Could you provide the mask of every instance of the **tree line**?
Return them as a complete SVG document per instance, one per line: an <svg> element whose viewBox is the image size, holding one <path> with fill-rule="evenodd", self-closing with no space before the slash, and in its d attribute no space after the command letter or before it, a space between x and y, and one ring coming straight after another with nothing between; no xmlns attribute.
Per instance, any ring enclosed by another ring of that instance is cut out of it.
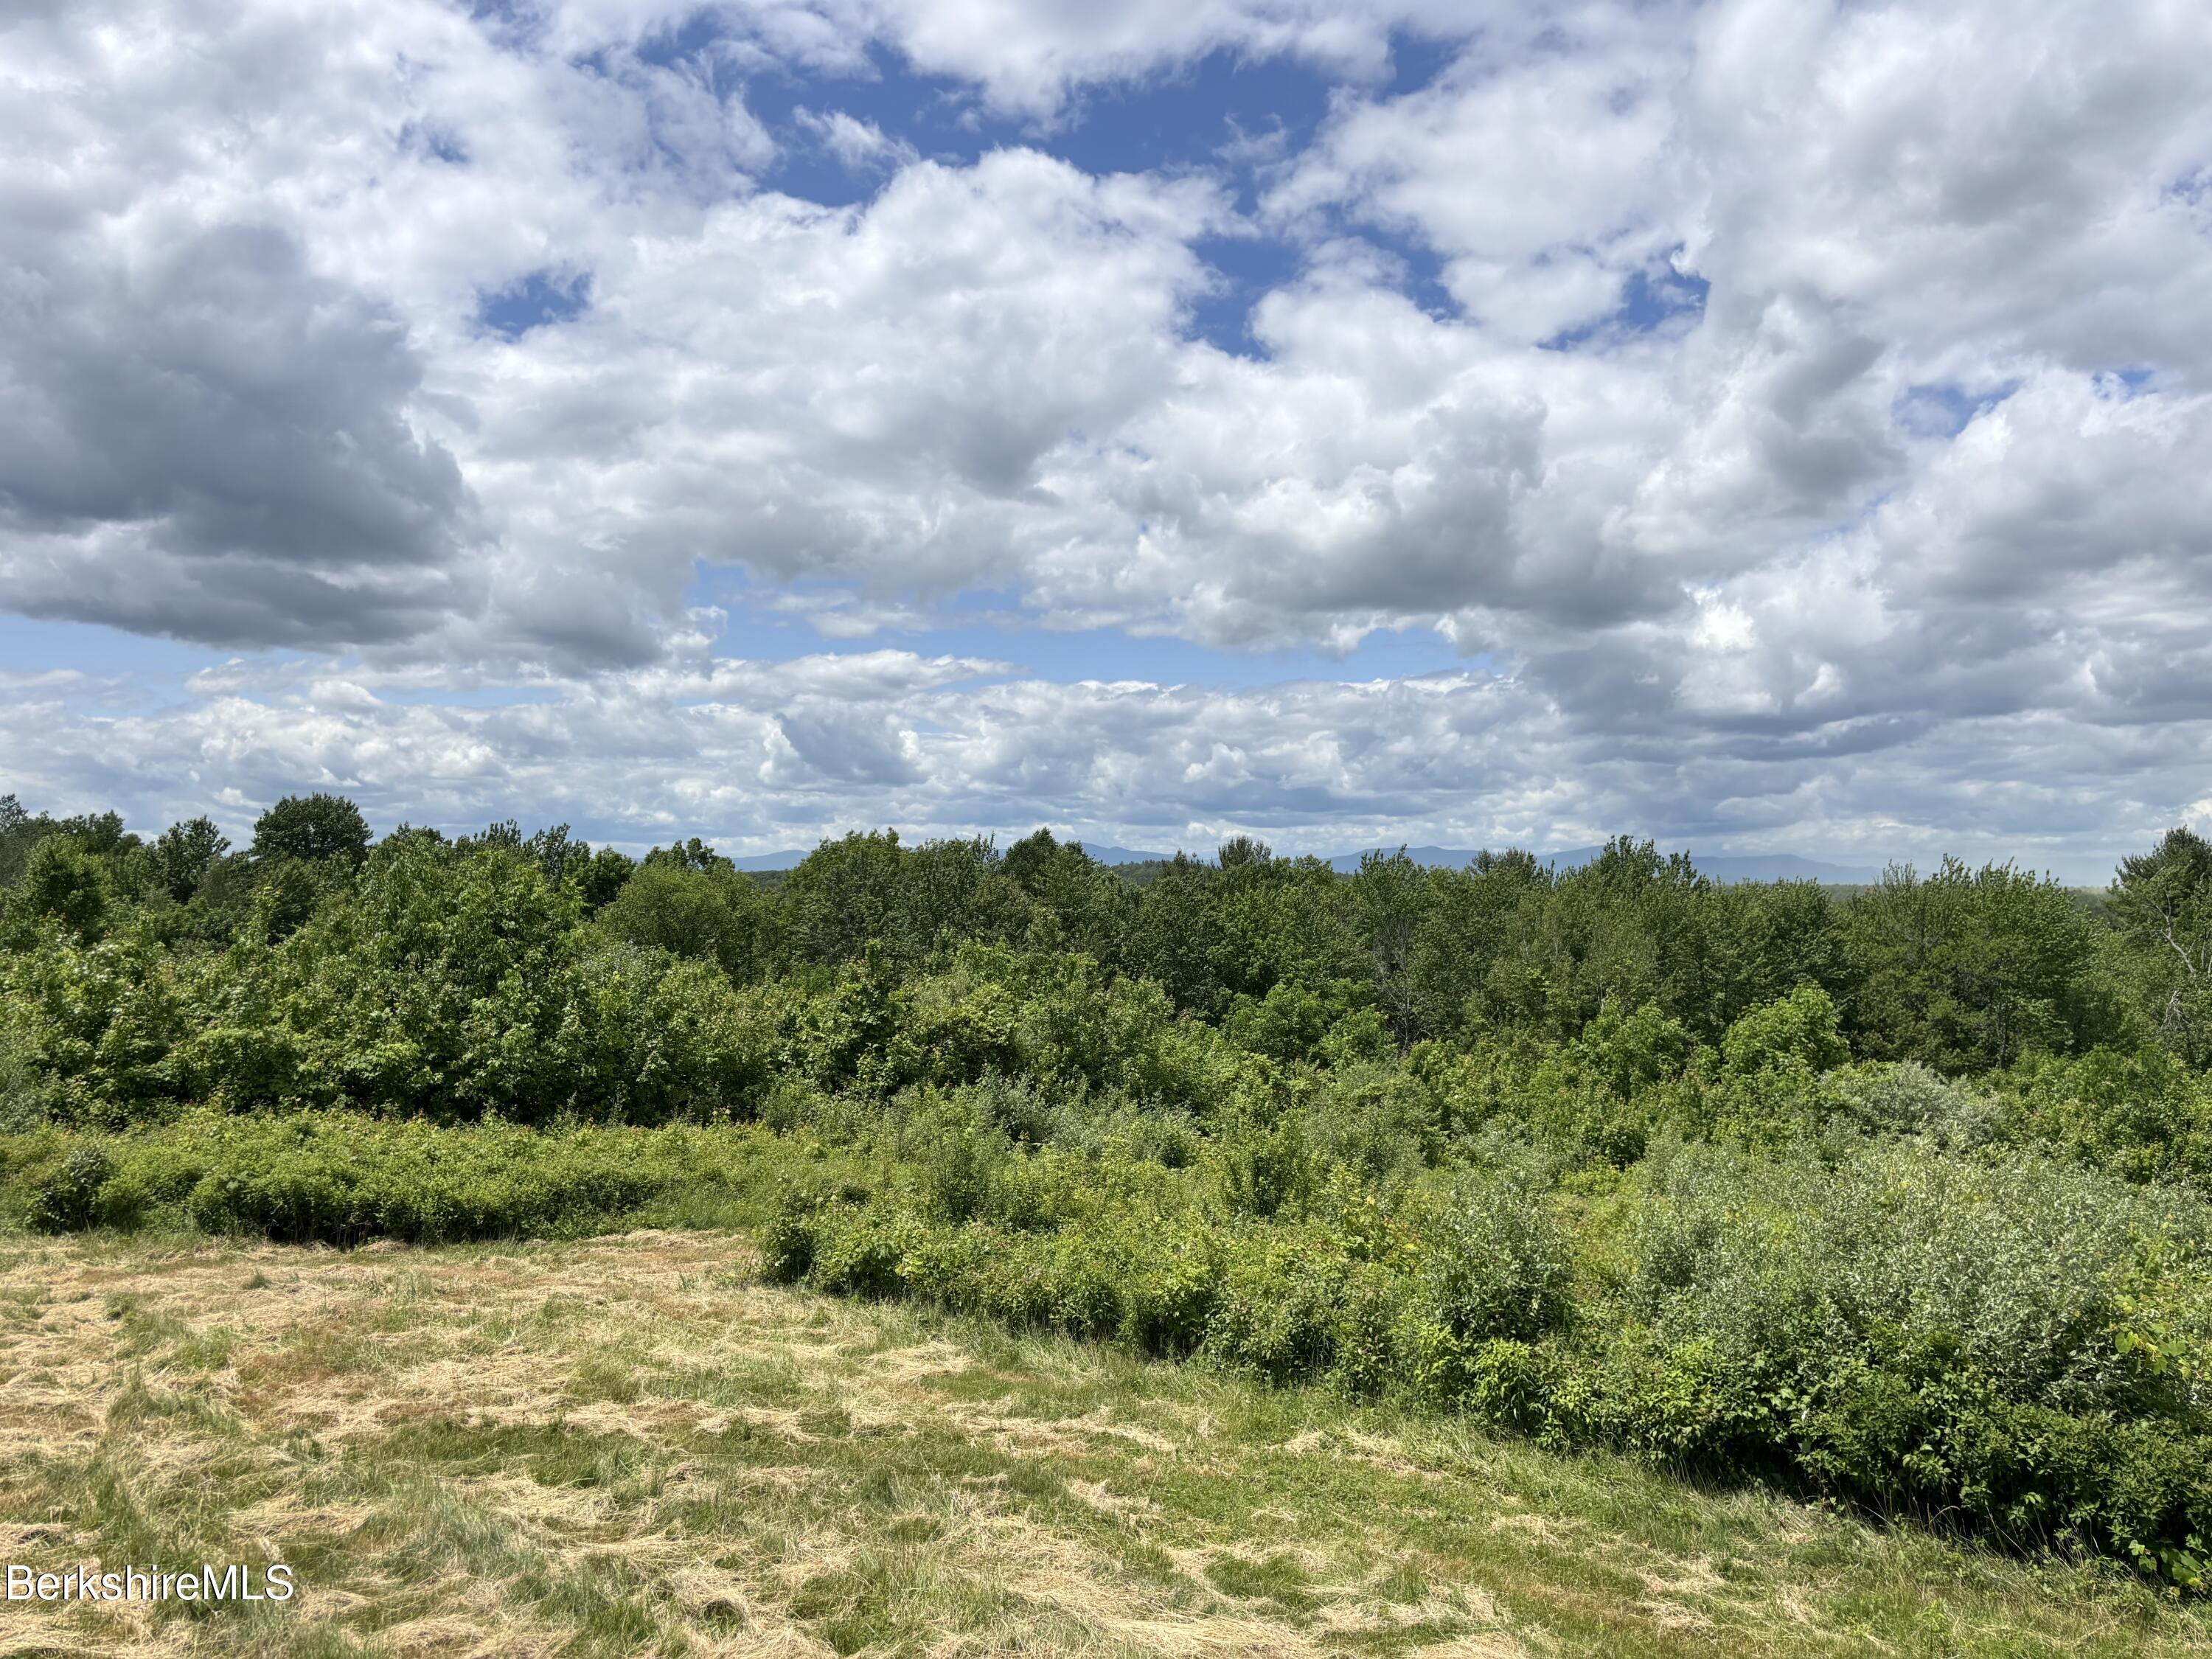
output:
<svg viewBox="0 0 2212 1659"><path fill-rule="evenodd" d="M694 836L634 859L552 828L525 836L512 820L457 839L403 825L379 843L350 800L316 793L279 800L237 850L205 817L173 824L149 841L126 830L118 813L53 819L0 796L0 868L8 948L21 952L48 935L81 945L125 938L173 952L281 944L322 909L354 902L365 870L425 853L440 865L487 859L534 869L553 910L609 938L710 963L738 987L869 959L900 977L963 942L1081 953L1107 975L1155 983L1179 1012L1215 1024L1236 1020L1288 1053L1346 1018L1378 1018L1400 1048L1504 1035L1567 1042L1607 1007L1653 1007L1708 1044L1747 1011L1805 984L1833 1002L1852 1056L1921 1062L1952 1077L2007 1067L2029 1055L2159 1048L2194 1069L2212 1060L2212 845L2185 827L2121 864L2106 895L2086 896L2008 864L1891 868L1879 884L1840 894L1808 881L1719 885L1649 842L1618 837L1587 866L1559 872L1524 852L1483 853L1462 869L1422 867L1401 853L1370 854L1351 875L1238 837L1208 861L1180 856L1130 879L1042 830L1000 850L985 838L904 842L889 830L826 841L786 875L755 879Z"/></svg>

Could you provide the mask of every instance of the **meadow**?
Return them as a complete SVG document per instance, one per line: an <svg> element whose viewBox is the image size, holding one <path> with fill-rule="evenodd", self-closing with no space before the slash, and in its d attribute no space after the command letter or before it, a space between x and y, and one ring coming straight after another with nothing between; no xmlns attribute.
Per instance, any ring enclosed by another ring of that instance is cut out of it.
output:
<svg viewBox="0 0 2212 1659"><path fill-rule="evenodd" d="M777 878L750 878L694 840L634 860L556 832L370 836L349 803L325 795L282 802L236 853L203 820L143 841L112 817L55 821L0 803L0 1249L6 1252L5 1517L25 1558L219 1551L295 1561L313 1592L286 1611L68 1614L52 1638L292 1651L562 1650L1800 1651L1879 1642L1911 1652L2199 1650L2212 1511L2212 848L2179 830L2087 896L2005 866L1894 871L1876 888L1723 884L1632 841L1569 872L1509 853L1446 871L1378 854L1349 876L1240 840L1210 859L1115 871L1042 834L1011 845L848 836Z"/></svg>
<svg viewBox="0 0 2212 1659"><path fill-rule="evenodd" d="M928 1311L764 1285L744 1235L680 1227L561 1242L331 1249L218 1237L15 1238L0 1245L0 1309L9 1357L0 1394L0 1522L12 1559L292 1562L301 1593L289 1607L7 1607L0 1620L12 1652L269 1655L992 1653L1517 1656L1731 1654L2103 1655L2212 1652L2212 1620L2136 1575L1888 1527L1763 1487L1697 1483L1618 1454L1558 1455L1459 1415L1355 1402L1339 1394Z"/></svg>

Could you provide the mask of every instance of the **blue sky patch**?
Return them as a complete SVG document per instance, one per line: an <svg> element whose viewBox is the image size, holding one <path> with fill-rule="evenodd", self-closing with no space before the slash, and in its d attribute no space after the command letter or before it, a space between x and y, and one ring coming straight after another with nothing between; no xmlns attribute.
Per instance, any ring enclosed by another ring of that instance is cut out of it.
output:
<svg viewBox="0 0 2212 1659"><path fill-rule="evenodd" d="M915 71L897 52L877 42L854 69L795 69L733 39L720 17L702 12L640 44L640 60L694 75L724 99L738 99L774 138L778 152L759 180L765 186L823 206L848 207L870 201L907 155L968 167L994 148L1030 147L1092 174L1198 172L1221 182L1239 214L1255 214L1273 170L1310 146L1347 87L1334 71L1291 55L1255 56L1218 48L1171 72L1081 88L1060 112L1045 122L990 111L967 82ZM1260 356L1249 326L1252 307L1262 295L1297 278L1304 261L1295 242L1255 234L1203 238L1195 249L1219 279L1192 307L1189 334L1233 355ZM1405 291L1431 314L1457 315L1436 253L1419 239L1367 226L1360 234L1396 263ZM1372 92L1393 97L1427 86L1454 58L1455 42L1403 33L1393 37L1390 78ZM880 133L891 150L875 155L841 155L824 132L827 124L840 114Z"/></svg>
<svg viewBox="0 0 2212 1659"><path fill-rule="evenodd" d="M720 604L727 616L714 651L720 657L770 662L888 649L988 659L1055 683L1132 680L1240 689L1303 679L1360 680L1470 670L1500 672L1492 658L1462 656L1445 637L1427 628L1375 630L1348 653L1335 656L1311 644L1275 648L1224 648L1173 636L1128 633L1118 629L1048 629L1022 611L1018 592L969 588L940 601L910 605L914 625L882 627L869 634L845 635L816 624L836 617L852 591L833 582L786 582L757 591L760 597L799 595L821 605L821 610L779 609L758 601L742 571L723 568L694 582L686 598L693 605Z"/></svg>
<svg viewBox="0 0 2212 1659"><path fill-rule="evenodd" d="M591 283L589 273L562 274L547 269L533 271L501 292L481 297L478 312L479 325L511 340L540 326L569 321L588 308Z"/></svg>
<svg viewBox="0 0 2212 1659"><path fill-rule="evenodd" d="M1676 270L1669 267L1655 273L1643 269L1632 271L1623 285L1620 303L1609 316L1563 332L1540 343L1543 349L1570 350L1595 341L1626 335L1648 335L1665 329L1686 327L1702 319L1711 284L1697 273Z"/></svg>

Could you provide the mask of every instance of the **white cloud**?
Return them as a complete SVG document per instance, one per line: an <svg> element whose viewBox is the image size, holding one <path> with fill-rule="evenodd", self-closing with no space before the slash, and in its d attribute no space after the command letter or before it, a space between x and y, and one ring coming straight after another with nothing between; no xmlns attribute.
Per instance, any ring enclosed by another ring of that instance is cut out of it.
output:
<svg viewBox="0 0 2212 1659"><path fill-rule="evenodd" d="M1270 196L1269 213L1291 221L1330 203L1424 239L1444 261L1444 280L1466 311L1503 338L1533 344L1611 315L1632 273L1661 268L1668 249L1682 241L1686 181L1674 175L1681 83L1692 60L1676 17L1663 7L1650 13L1589 8L1564 27L1537 14L1524 32L1484 35L1430 87L1396 100L1352 101Z"/></svg>
<svg viewBox="0 0 2212 1659"><path fill-rule="evenodd" d="M724 756L633 795L647 815L757 811L748 837L863 799L949 825L1017 808L1079 816L1154 787L1177 823L1408 820L1565 835L1618 814L1705 832L2074 822L2075 798L2131 824L2201 799L2212 531L2212 101L2203 88L2212 12L2170 2L1835 7L1809 0L1478 8L1294 0L675 5L672 0L580 0L482 19L440 3L99 3L18 14L0 36L0 215L21 233L0 251L0 605L227 647L347 653L356 668L265 694L203 690L131 730L210 746L202 776L288 764L335 776L373 750L459 803L560 787L548 757ZM1375 630L1436 629L1505 678L1203 698L1152 688L810 688L816 668L697 668L723 620L699 605L733 571L752 602L841 639L933 627L982 596L997 620L1348 652ZM1213 125L1179 167L1093 174L1046 153L1098 97L1215 52L1293 58L1340 83L1310 146L1224 156ZM826 81L772 132L751 83L830 70L849 92L896 57L1033 125L1030 143L948 163ZM1285 241L1297 268L1257 299L1244 358L1194 338L1197 309L1222 295L1206 238ZM778 191L778 161L810 144L881 183L863 205L828 209ZM12 750L56 789L114 779L62 721ZM1453 41L1454 60L1417 91L1385 90L1395 29ZM495 713L436 701L471 676L542 698ZM576 313L524 329L493 301L556 289ZM431 701L362 702L411 675Z"/></svg>
<svg viewBox="0 0 2212 1659"><path fill-rule="evenodd" d="M1896 714L1840 718L1807 735L1766 720L1624 744L1618 732L1595 732L1524 680L1469 672L1408 680L1310 681L1251 690L1037 680L984 660L885 651L777 664L700 662L596 677L505 703L400 692L359 665L336 689L311 674L274 669L143 710L85 714L64 687L31 688L0 708L0 774L29 800L58 808L114 804L143 825L208 809L235 835L276 795L313 786L348 792L382 825L404 818L464 830L517 811L633 847L696 832L734 852L781 850L845 828L894 823L910 833L1022 832L1041 822L1119 845L1206 847L1244 830L1307 851L1390 842L1555 848L1584 844L1628 824L1691 848L1791 848L1868 860L1937 853L2022 857L2093 879L2113 848L2148 842L2176 809L2138 787L2149 769L2203 758L2207 733L2202 716L2104 733L2059 717L1999 714L1926 720L1901 732ZM2017 762L1995 776L1976 757L1996 748ZM1960 779L1972 779L1976 815L1960 818Z"/></svg>
<svg viewBox="0 0 2212 1659"><path fill-rule="evenodd" d="M920 158L912 143L887 136L879 126L838 109L822 113L801 106L794 116L799 126L811 134L850 172L865 173L907 166Z"/></svg>

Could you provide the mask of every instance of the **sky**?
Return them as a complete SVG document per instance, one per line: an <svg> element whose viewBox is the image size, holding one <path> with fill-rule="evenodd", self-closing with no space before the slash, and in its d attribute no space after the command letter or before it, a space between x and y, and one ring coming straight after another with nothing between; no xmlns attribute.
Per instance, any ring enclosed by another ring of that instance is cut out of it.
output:
<svg viewBox="0 0 2212 1659"><path fill-rule="evenodd" d="M1299 851L1397 843L1566 848L1626 832L1707 853L1791 853L1856 864L1959 853L2095 881L2173 823L2212 824L2212 9L2199 0L1644 0L1639 3L1393 0L12 0L0 25L0 790L57 813L113 806L142 830L206 811L238 836L280 794L338 789L383 827L556 822L629 848L693 833L744 854L887 823L912 836L1054 828L1123 846L1206 848L1242 831Z"/></svg>

